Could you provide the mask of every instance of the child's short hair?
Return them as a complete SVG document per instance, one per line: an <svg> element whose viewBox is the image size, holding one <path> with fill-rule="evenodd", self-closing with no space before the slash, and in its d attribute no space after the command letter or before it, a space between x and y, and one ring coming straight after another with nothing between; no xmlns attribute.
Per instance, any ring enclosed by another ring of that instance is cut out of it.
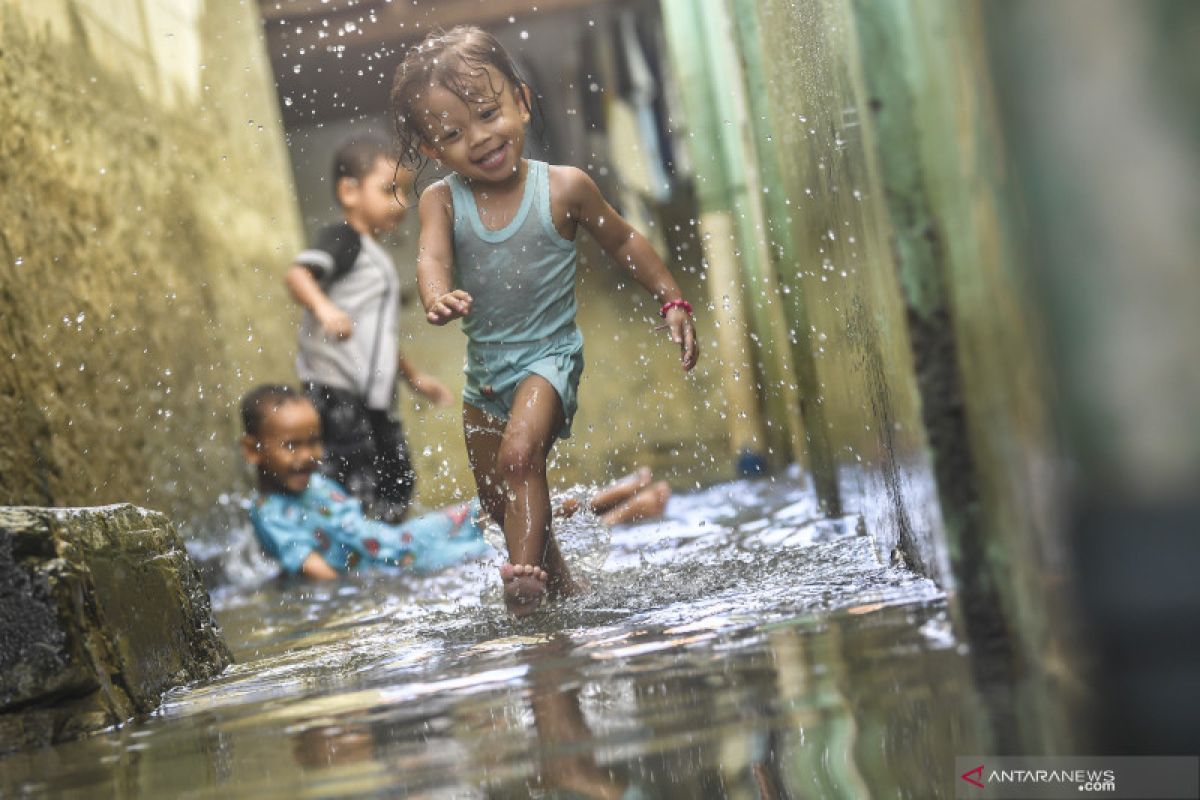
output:
<svg viewBox="0 0 1200 800"><path fill-rule="evenodd" d="M431 33L423 42L409 50L396 72L390 96L394 124L399 142L401 162L414 170L424 165L418 148L425 139L422 128L417 119L415 106L429 86L440 85L467 102L478 85L473 75L484 67L491 67L515 88L529 84L521 75L513 60L493 35L476 26L462 25L446 31ZM497 97L502 87L491 86Z"/></svg>
<svg viewBox="0 0 1200 800"><path fill-rule="evenodd" d="M309 400L305 395L290 385L276 384L260 385L249 391L241 401L241 416L245 435L259 437L264 417L268 409L274 410L288 403Z"/></svg>
<svg viewBox="0 0 1200 800"><path fill-rule="evenodd" d="M332 189L336 199L338 183L342 178L362 179L370 173L379 159L383 158L392 161L397 160L392 142L385 136L374 132L370 132L350 137L342 141L335 151L332 168Z"/></svg>

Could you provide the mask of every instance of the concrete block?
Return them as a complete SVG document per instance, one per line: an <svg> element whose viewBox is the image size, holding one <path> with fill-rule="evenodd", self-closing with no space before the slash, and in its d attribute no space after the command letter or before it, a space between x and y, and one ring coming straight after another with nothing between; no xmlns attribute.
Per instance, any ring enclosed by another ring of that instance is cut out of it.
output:
<svg viewBox="0 0 1200 800"><path fill-rule="evenodd" d="M0 508L0 753L75 738L153 710L166 689L220 673L233 660L212 617L209 598L177 532L165 516L129 504L83 509Z"/></svg>

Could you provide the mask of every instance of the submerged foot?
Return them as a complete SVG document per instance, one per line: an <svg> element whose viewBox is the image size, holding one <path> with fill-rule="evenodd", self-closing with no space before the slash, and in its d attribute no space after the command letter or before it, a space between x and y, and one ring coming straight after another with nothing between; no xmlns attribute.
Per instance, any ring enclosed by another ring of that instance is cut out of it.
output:
<svg viewBox="0 0 1200 800"><path fill-rule="evenodd" d="M561 574L552 575L542 568L536 565L504 563L500 568L505 603L510 613L520 618L532 614L547 601L554 601L579 594L586 590L587 586L575 580L564 570Z"/></svg>
<svg viewBox="0 0 1200 800"><path fill-rule="evenodd" d="M505 603L509 612L517 617L525 617L535 612L549 596L548 586L549 578L548 573L540 567L534 565L505 563L500 568Z"/></svg>

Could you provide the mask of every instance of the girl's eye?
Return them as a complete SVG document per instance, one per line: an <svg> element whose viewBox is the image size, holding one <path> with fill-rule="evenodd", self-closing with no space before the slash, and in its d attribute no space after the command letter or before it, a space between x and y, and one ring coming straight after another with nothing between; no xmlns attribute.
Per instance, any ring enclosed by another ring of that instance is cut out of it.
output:
<svg viewBox="0 0 1200 800"><path fill-rule="evenodd" d="M485 120L489 119L494 116L497 111L495 107L484 109L480 114L481 118Z"/></svg>
<svg viewBox="0 0 1200 800"><path fill-rule="evenodd" d="M457 138L459 132L457 129L450 131L444 132L440 138L439 136L439 143L444 143L452 140Z"/></svg>

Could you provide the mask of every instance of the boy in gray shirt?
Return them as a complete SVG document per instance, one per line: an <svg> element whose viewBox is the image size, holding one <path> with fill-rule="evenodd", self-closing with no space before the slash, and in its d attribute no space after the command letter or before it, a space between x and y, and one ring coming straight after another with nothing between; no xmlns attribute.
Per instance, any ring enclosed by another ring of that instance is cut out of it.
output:
<svg viewBox="0 0 1200 800"><path fill-rule="evenodd" d="M333 169L334 193L344 213L344 221L324 228L312 246L298 254L285 279L292 296L306 309L300 330L296 371L321 418L325 456L322 470L359 498L373 515L392 523L404 518L416 481L401 424L395 410L397 377L403 377L412 390L439 405L451 402L451 394L439 380L416 370L399 351L399 281L393 261L375 239L396 227L407 210L399 199L412 190L412 174L398 169L388 141L382 136L369 135L346 140L336 150Z"/></svg>

